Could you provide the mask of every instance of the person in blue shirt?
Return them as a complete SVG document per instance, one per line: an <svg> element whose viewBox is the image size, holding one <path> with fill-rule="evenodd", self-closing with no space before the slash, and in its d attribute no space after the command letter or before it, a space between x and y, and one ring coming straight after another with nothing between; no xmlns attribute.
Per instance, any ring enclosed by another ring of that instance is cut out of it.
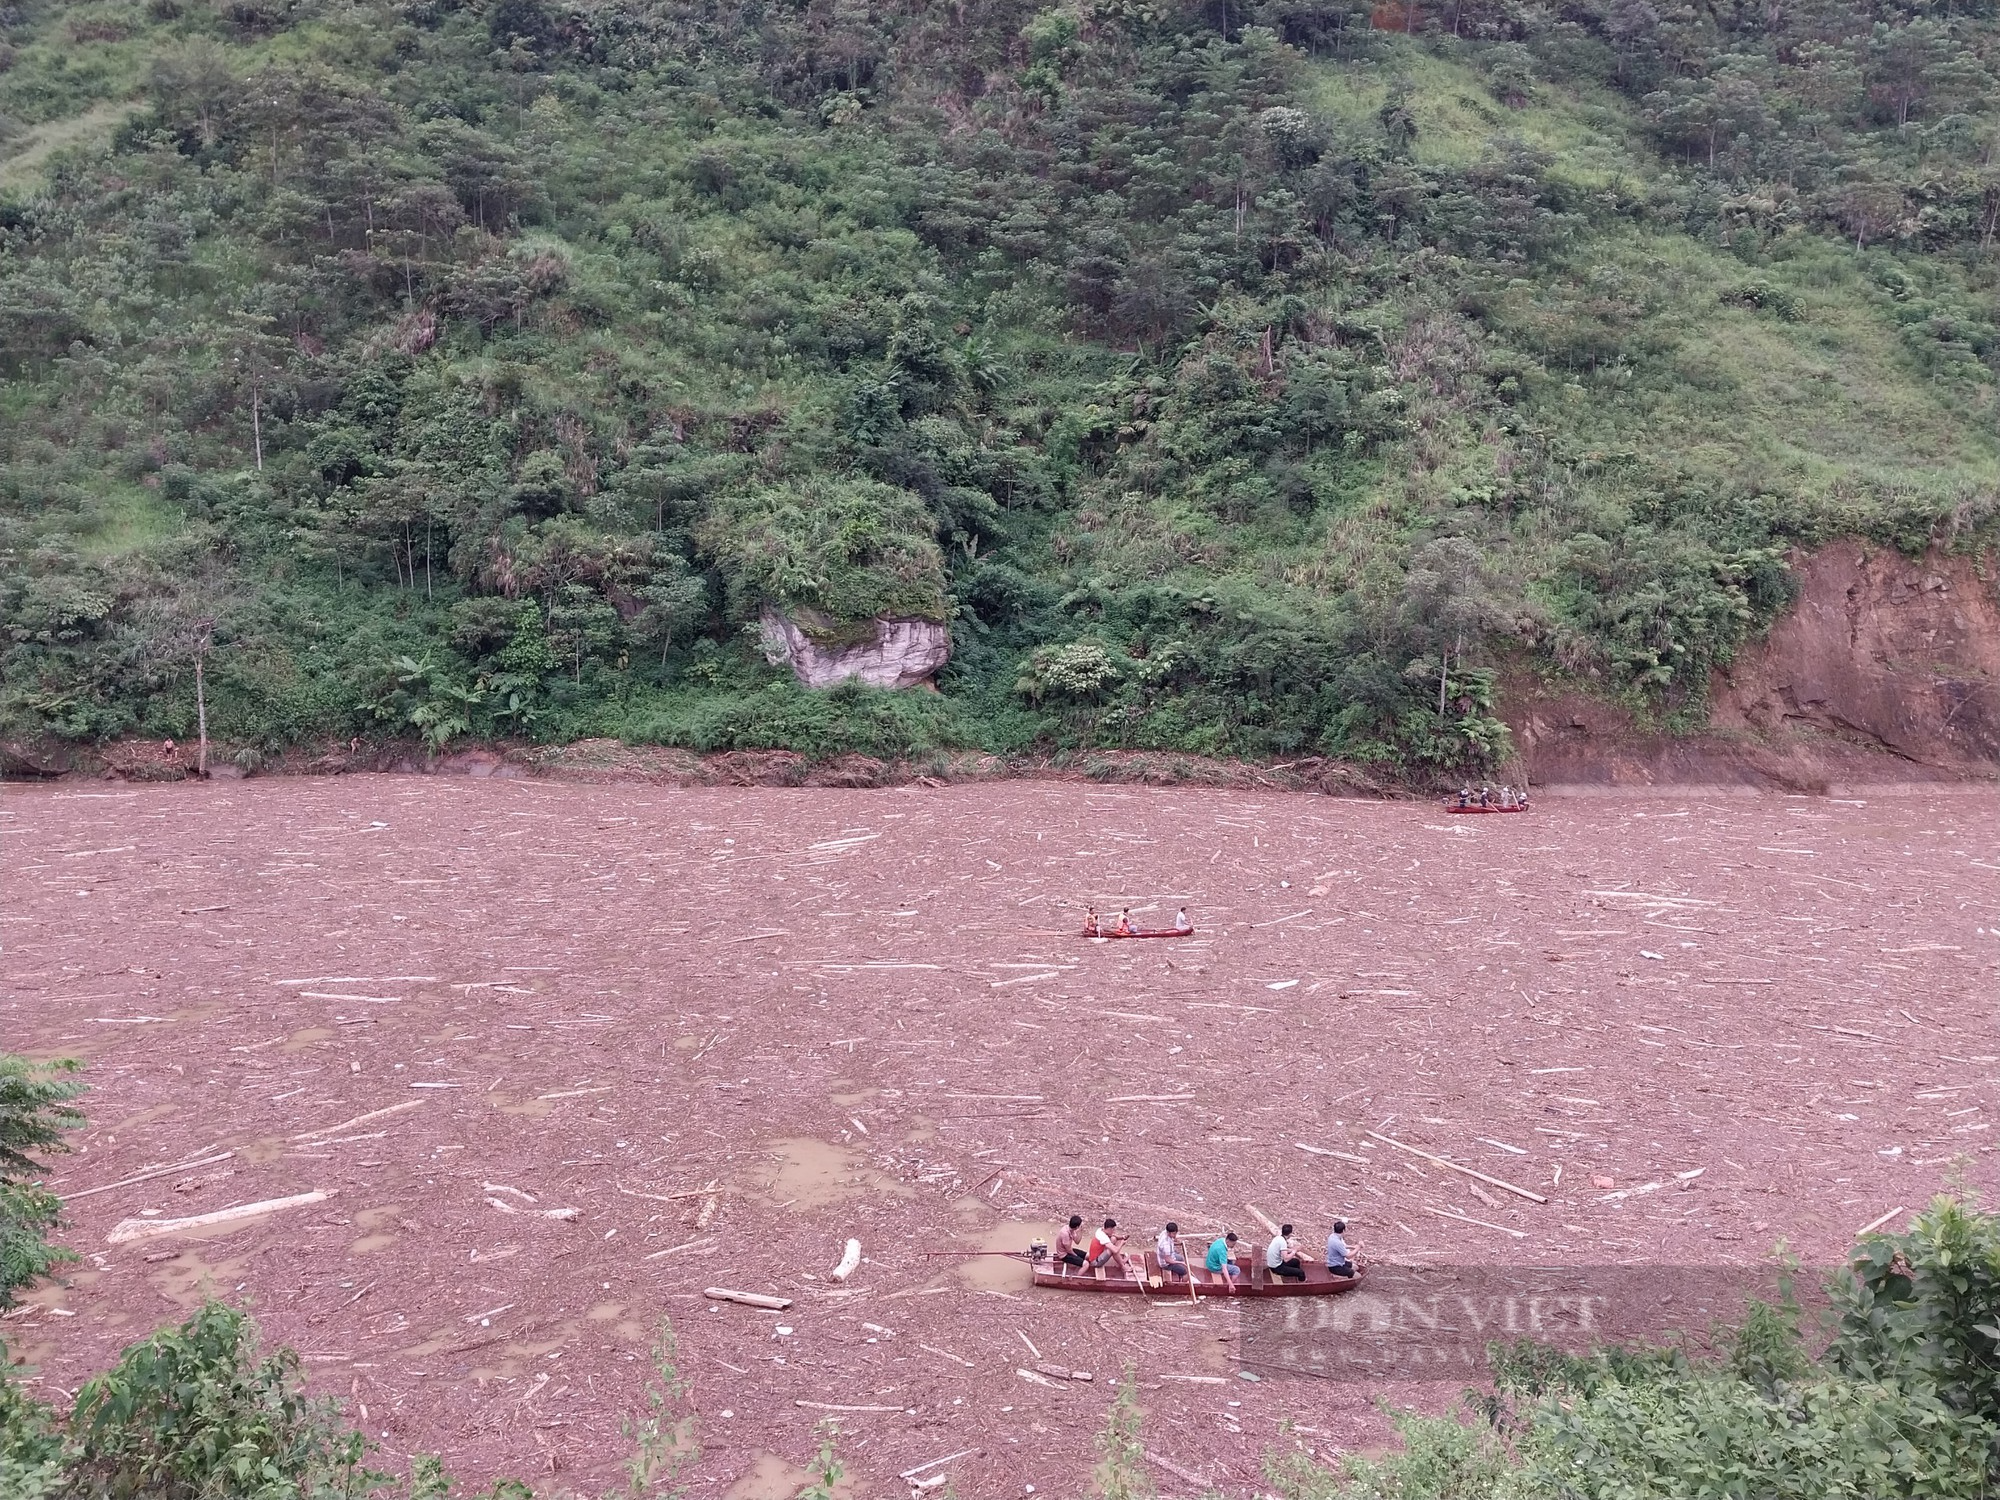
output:
<svg viewBox="0 0 2000 1500"><path fill-rule="evenodd" d="M1357 1274L1349 1249L1344 1239L1346 1224L1345 1219L1335 1219L1326 1243L1326 1263L1329 1273L1343 1277L1352 1277Z"/></svg>

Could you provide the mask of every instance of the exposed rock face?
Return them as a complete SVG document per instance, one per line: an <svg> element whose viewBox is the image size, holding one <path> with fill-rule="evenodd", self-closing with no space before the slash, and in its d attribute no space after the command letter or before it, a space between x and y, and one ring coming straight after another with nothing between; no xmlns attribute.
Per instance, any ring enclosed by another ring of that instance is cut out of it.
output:
<svg viewBox="0 0 2000 1500"><path fill-rule="evenodd" d="M1525 768L1535 782L1624 786L1700 783L1824 791L1830 785L1993 777L2000 772L2000 595L1992 560L1932 555L1918 561L1859 541L1841 541L1793 561L1801 591L1791 610L1711 683L1711 727L1707 733L1675 737L1637 724L1626 710L1600 699L1525 683L1502 698Z"/></svg>
<svg viewBox="0 0 2000 1500"><path fill-rule="evenodd" d="M949 633L943 623L913 618L877 619L873 638L846 645L821 645L784 614L766 607L760 621L764 653L773 664L788 662L800 682L808 687L825 687L850 678L882 688L904 688L926 683L949 658Z"/></svg>

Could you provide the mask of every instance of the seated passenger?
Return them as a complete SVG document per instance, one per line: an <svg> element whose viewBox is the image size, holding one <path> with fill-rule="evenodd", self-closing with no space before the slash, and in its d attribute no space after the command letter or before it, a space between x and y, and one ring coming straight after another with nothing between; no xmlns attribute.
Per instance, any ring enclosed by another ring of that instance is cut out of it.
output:
<svg viewBox="0 0 2000 1500"><path fill-rule="evenodd" d="M1083 924L1082 935L1089 937L1095 937L1100 935L1100 926L1098 916L1093 906L1087 908Z"/></svg>
<svg viewBox="0 0 2000 1500"><path fill-rule="evenodd" d="M1080 1233L1084 1219L1079 1215L1072 1215L1067 1224L1057 1235L1054 1247L1055 1262L1065 1270L1082 1268L1086 1262L1084 1243L1087 1237Z"/></svg>
<svg viewBox="0 0 2000 1500"><path fill-rule="evenodd" d="M1269 1244L1266 1251L1266 1267L1272 1276L1303 1281L1306 1277L1306 1271L1292 1241L1294 1227L1286 1223Z"/></svg>
<svg viewBox="0 0 2000 1500"><path fill-rule="evenodd" d="M1102 1226L1093 1236L1087 1248L1086 1269L1097 1270L1109 1265L1114 1261L1122 1261L1121 1250L1125 1237L1117 1233L1116 1219L1106 1217Z"/></svg>
<svg viewBox="0 0 2000 1500"><path fill-rule="evenodd" d="M1169 1220L1157 1237L1155 1250L1157 1261L1162 1272L1184 1281L1188 1275L1188 1266L1178 1239L1178 1223Z"/></svg>
<svg viewBox="0 0 2000 1500"><path fill-rule="evenodd" d="M1241 1268L1235 1258L1236 1234L1231 1230L1213 1241L1206 1252L1204 1267L1211 1275L1226 1277L1232 1285L1241 1274Z"/></svg>
<svg viewBox="0 0 2000 1500"><path fill-rule="evenodd" d="M1114 933L1119 936L1131 936L1134 930L1130 915L1129 908L1122 909L1114 929Z"/></svg>
<svg viewBox="0 0 2000 1500"><path fill-rule="evenodd" d="M1345 1219L1335 1219L1326 1244L1326 1263L1329 1273L1343 1277L1352 1277L1357 1274L1349 1249L1343 1237L1346 1227Z"/></svg>
<svg viewBox="0 0 2000 1500"><path fill-rule="evenodd" d="M1175 931L1180 932L1192 932L1192 924L1184 907L1178 910L1175 921Z"/></svg>

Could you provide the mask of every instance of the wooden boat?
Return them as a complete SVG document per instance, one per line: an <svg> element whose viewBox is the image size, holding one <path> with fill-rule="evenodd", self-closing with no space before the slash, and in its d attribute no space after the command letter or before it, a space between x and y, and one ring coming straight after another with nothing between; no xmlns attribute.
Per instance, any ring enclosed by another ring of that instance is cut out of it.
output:
<svg viewBox="0 0 2000 1500"><path fill-rule="evenodd" d="M1097 936L1109 939L1163 939L1186 938L1194 935L1195 931L1192 927L1185 929L1138 929L1123 933L1112 930L1104 930L1094 934L1085 933L1084 936Z"/></svg>
<svg viewBox="0 0 2000 1500"><path fill-rule="evenodd" d="M1143 1280L1133 1278L1122 1266L1114 1265L1092 1271L1063 1266L1047 1258L1045 1248L1038 1246L1028 1254L1033 1287L1067 1291L1138 1294L1185 1300L1193 1296L1230 1296L1256 1298L1316 1297L1338 1295L1355 1289L1366 1276L1365 1268L1346 1278L1331 1275L1321 1263L1305 1262L1306 1280L1298 1281L1272 1276L1264 1266L1261 1254L1242 1252L1237 1261L1242 1270L1233 1283L1226 1275L1210 1273L1196 1264L1190 1267L1190 1282L1162 1274L1151 1250L1134 1259L1143 1269Z"/></svg>
<svg viewBox="0 0 2000 1500"><path fill-rule="evenodd" d="M1447 801L1444 805L1444 811L1453 814L1504 814L1525 813L1530 810L1527 805L1519 804L1508 806L1469 804L1462 806Z"/></svg>

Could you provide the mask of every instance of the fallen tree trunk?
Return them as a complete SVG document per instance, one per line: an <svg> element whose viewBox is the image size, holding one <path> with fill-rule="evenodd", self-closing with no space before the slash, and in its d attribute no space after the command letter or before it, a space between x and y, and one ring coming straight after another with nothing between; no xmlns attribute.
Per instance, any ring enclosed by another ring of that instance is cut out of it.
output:
<svg viewBox="0 0 2000 1500"><path fill-rule="evenodd" d="M128 1218L118 1222L107 1235L107 1243L113 1245L136 1242L181 1231L256 1217L294 1207L326 1200L334 1194L327 1191L314 1191L305 1194L241 1205L195 1216L171 1219Z"/></svg>
<svg viewBox="0 0 2000 1500"><path fill-rule="evenodd" d="M746 1292L721 1287L709 1287L704 1290L704 1295L710 1299L731 1302L765 1310L784 1311L792 1305L792 1299L786 1297Z"/></svg>

